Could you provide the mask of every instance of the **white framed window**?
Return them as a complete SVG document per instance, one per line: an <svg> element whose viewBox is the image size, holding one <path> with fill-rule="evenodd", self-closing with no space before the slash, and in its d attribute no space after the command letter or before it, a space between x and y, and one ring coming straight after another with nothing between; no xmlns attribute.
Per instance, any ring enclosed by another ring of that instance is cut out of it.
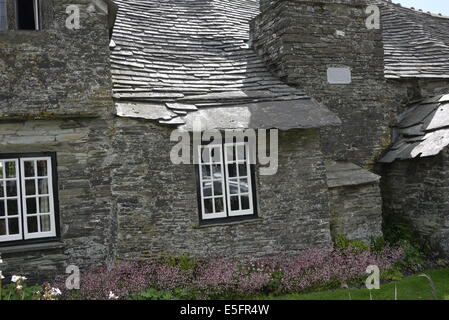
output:
<svg viewBox="0 0 449 320"><path fill-rule="evenodd" d="M6 155L0 155L0 243L14 241L25 241L35 239L45 239L57 237L58 233L57 208L56 209L57 197L54 191L55 177L55 156L30 156L22 155L14 158Z"/></svg>
<svg viewBox="0 0 449 320"><path fill-rule="evenodd" d="M7 241L22 240L22 218L20 201L19 164L18 159L2 159L0 162L0 241Z"/></svg>
<svg viewBox="0 0 449 320"><path fill-rule="evenodd" d="M226 142L228 143L201 145L198 149L198 153L199 165L198 163L200 207L202 221L208 221L218 219L230 219L239 217L256 215L255 204L254 183L254 169L249 160L249 150L247 142Z"/></svg>
<svg viewBox="0 0 449 320"><path fill-rule="evenodd" d="M225 150L226 182L228 198L229 216L236 216L251 215L254 213L253 206L252 180L250 163L249 158L249 149L244 141L239 143L224 143Z"/></svg>
<svg viewBox="0 0 449 320"><path fill-rule="evenodd" d="M202 211L202 219L206 220L211 219L223 218L227 216L226 211L225 184L225 180L223 160L223 145L207 145L205 146L200 146L198 150L199 151L200 167L199 165L200 179L201 205Z"/></svg>

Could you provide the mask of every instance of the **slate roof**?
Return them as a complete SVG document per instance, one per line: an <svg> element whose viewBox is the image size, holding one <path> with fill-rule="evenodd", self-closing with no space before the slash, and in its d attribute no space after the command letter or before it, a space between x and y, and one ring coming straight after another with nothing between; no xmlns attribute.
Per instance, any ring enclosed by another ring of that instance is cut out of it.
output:
<svg viewBox="0 0 449 320"><path fill-rule="evenodd" d="M397 124L394 130L395 139L393 144L379 161L382 163L390 163L398 159L401 160L406 159L419 158L437 155L442 150L449 145L449 94L444 95L439 95L429 99L415 102L403 113L397 117Z"/></svg>
<svg viewBox="0 0 449 320"><path fill-rule="evenodd" d="M262 61L249 46L249 36L250 20L258 14L259 1L253 0L115 0L119 7L114 30L111 57L113 85L113 90L118 116L152 119L164 124L173 124L190 129L193 121L192 116L199 113L208 120L218 121L206 121L210 127L219 129L236 128L277 127L281 129L298 128L311 128L340 124L338 117L301 91L288 86L270 74Z"/></svg>
<svg viewBox="0 0 449 320"><path fill-rule="evenodd" d="M385 58L385 74L386 78L394 79L401 78L449 78L449 18L436 14L427 13L409 8L402 7L387 1L380 1L383 5L381 10L382 14L381 20L383 29L384 48Z"/></svg>
<svg viewBox="0 0 449 320"><path fill-rule="evenodd" d="M354 164L349 162L337 161L327 161L326 164L327 183L329 188L333 188L359 185L377 183L379 182L381 177L373 173Z"/></svg>

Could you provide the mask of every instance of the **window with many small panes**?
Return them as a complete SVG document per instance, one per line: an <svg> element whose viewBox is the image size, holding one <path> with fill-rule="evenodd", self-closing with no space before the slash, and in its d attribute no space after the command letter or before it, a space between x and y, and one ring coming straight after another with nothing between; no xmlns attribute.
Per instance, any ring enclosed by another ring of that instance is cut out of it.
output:
<svg viewBox="0 0 449 320"><path fill-rule="evenodd" d="M209 221L217 219L227 219L235 217L253 216L256 215L255 204L254 181L254 167L249 160L249 150L247 142L233 142L231 143L199 145L198 152L199 163L198 167L199 183L199 204L202 221Z"/></svg>
<svg viewBox="0 0 449 320"><path fill-rule="evenodd" d="M20 157L10 157L7 155L0 155L0 243L15 241L24 241L34 239L42 239L53 238L57 236L57 219L56 196L54 190L55 175L54 156L46 156L28 157L24 155Z"/></svg>

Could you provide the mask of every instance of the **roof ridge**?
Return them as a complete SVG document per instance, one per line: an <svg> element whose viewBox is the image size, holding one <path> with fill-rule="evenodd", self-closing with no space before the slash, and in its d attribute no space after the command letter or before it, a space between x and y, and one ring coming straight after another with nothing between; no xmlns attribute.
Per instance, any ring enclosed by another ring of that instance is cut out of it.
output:
<svg viewBox="0 0 449 320"><path fill-rule="evenodd" d="M413 12L418 13L424 14L430 16L437 18L445 19L449 19L449 16L444 15L441 13L434 13L429 11L425 11L421 9L418 9L413 7L409 7L405 6L400 3L395 3L391 0L383 0L381 1L386 2L398 7L413 11ZM394 0L397 1L401 1L399 0Z"/></svg>

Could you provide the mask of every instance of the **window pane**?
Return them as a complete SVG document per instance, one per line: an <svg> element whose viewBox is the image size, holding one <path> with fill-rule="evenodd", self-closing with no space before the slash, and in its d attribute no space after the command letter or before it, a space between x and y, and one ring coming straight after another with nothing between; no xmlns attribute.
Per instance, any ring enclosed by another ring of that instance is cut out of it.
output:
<svg viewBox="0 0 449 320"><path fill-rule="evenodd" d="M25 177L34 177L35 175L34 161L25 161Z"/></svg>
<svg viewBox="0 0 449 320"><path fill-rule="evenodd" d="M243 145L238 145L237 148L237 159L240 160L245 160L246 158L245 150L245 146Z"/></svg>
<svg viewBox="0 0 449 320"><path fill-rule="evenodd" d="M9 231L9 235L14 235L19 234L19 219L17 218L10 218L9 220L8 218Z"/></svg>
<svg viewBox="0 0 449 320"><path fill-rule="evenodd" d="M41 176L46 176L48 175L47 168L47 161L45 160L39 160L41 161L37 161L37 170L38 176L43 177Z"/></svg>
<svg viewBox="0 0 449 320"><path fill-rule="evenodd" d="M212 196L212 182L203 182L203 195L206 197Z"/></svg>
<svg viewBox="0 0 449 320"><path fill-rule="evenodd" d="M239 210L239 197L237 196L231 196L231 210L236 211L234 210Z"/></svg>
<svg viewBox="0 0 449 320"><path fill-rule="evenodd" d="M249 199L248 195L243 195L245 196L241 196L242 211L243 210L248 210L250 207L249 203Z"/></svg>
<svg viewBox="0 0 449 320"><path fill-rule="evenodd" d="M6 181L6 192L8 197L12 197L17 196L17 185L16 181Z"/></svg>
<svg viewBox="0 0 449 320"><path fill-rule="evenodd" d="M236 177L237 175L237 173L236 164L228 164L228 173L229 177Z"/></svg>
<svg viewBox="0 0 449 320"><path fill-rule="evenodd" d="M201 155L202 163L209 163L210 161L210 149L208 148L202 148Z"/></svg>
<svg viewBox="0 0 449 320"><path fill-rule="evenodd" d="M37 12L35 6L35 1L31 0L17 0L16 12L17 22L17 26L19 30L38 30L37 26L38 18L36 15Z"/></svg>
<svg viewBox="0 0 449 320"><path fill-rule="evenodd" d="M227 161L229 161L230 162L235 160L235 151L234 153L235 148L232 146L228 146L226 150L226 155Z"/></svg>
<svg viewBox="0 0 449 320"><path fill-rule="evenodd" d="M36 198L30 198L26 200L27 212L27 214L32 214L37 213Z"/></svg>
<svg viewBox="0 0 449 320"><path fill-rule="evenodd" d="M0 178L3 178L3 170L4 172L3 167L3 162L0 161ZM1 3L2 0L0 0Z"/></svg>
<svg viewBox="0 0 449 320"><path fill-rule="evenodd" d="M211 178L211 169L210 165L202 165L202 178L206 180L212 179Z"/></svg>
<svg viewBox="0 0 449 320"><path fill-rule="evenodd" d="M247 168L246 163L242 163L244 164L239 164L238 166L239 172L239 176L247 176Z"/></svg>
<svg viewBox="0 0 449 320"><path fill-rule="evenodd" d="M213 206L212 199L205 199L204 201L204 205L205 213L208 214L213 213Z"/></svg>
<svg viewBox="0 0 449 320"><path fill-rule="evenodd" d="M4 182L2 181L0 181L0 197L4 197Z"/></svg>
<svg viewBox="0 0 449 320"><path fill-rule="evenodd" d="M40 197L39 200L39 212L42 213L48 213L50 212L49 203L49 197Z"/></svg>
<svg viewBox="0 0 449 320"><path fill-rule="evenodd" d="M34 178L33 180L26 180L25 183L25 187L26 195L35 195L36 193L35 182Z"/></svg>
<svg viewBox="0 0 449 320"><path fill-rule="evenodd" d="M0 200L0 216L4 216L5 214L4 200Z"/></svg>
<svg viewBox="0 0 449 320"><path fill-rule="evenodd" d="M38 179L38 190L39 194L48 194L48 179Z"/></svg>
<svg viewBox="0 0 449 320"><path fill-rule="evenodd" d="M221 165L219 164L213 164L212 166L213 174L213 178L216 179L220 179L222 178Z"/></svg>
<svg viewBox="0 0 449 320"><path fill-rule="evenodd" d="M248 191L248 181L245 177L245 179L240 179L240 193L247 193Z"/></svg>
<svg viewBox="0 0 449 320"><path fill-rule="evenodd" d="M211 149L211 156L212 160L214 163L221 162L221 154L220 149L219 147L215 147Z"/></svg>
<svg viewBox="0 0 449 320"><path fill-rule="evenodd" d="M220 181L214 181L214 194L215 196L220 195L224 194L223 193L222 188L222 182Z"/></svg>
<svg viewBox="0 0 449 320"><path fill-rule="evenodd" d="M28 233L33 233L38 232L37 217L35 216L33 217L28 217L27 220Z"/></svg>
<svg viewBox="0 0 449 320"><path fill-rule="evenodd" d="M223 203L223 199L221 198L215 198L215 212L223 212L224 210Z"/></svg>
<svg viewBox="0 0 449 320"><path fill-rule="evenodd" d="M47 232L51 231L50 220L50 216L48 215L42 215L44 216L40 216L41 230L41 232Z"/></svg>
<svg viewBox="0 0 449 320"><path fill-rule="evenodd" d="M2 235L6 235L6 223L4 219L0 219L0 236Z"/></svg>
<svg viewBox="0 0 449 320"><path fill-rule="evenodd" d="M16 166L15 162L6 162L5 164L6 178L15 178L16 176Z"/></svg>
<svg viewBox="0 0 449 320"><path fill-rule="evenodd" d="M18 215L18 200L14 199L15 200L7 200L7 212L8 216L11 216Z"/></svg>
<svg viewBox="0 0 449 320"><path fill-rule="evenodd" d="M229 186L230 194L237 194L238 192L238 187L237 180L233 179L231 180L230 178L229 182Z"/></svg>

